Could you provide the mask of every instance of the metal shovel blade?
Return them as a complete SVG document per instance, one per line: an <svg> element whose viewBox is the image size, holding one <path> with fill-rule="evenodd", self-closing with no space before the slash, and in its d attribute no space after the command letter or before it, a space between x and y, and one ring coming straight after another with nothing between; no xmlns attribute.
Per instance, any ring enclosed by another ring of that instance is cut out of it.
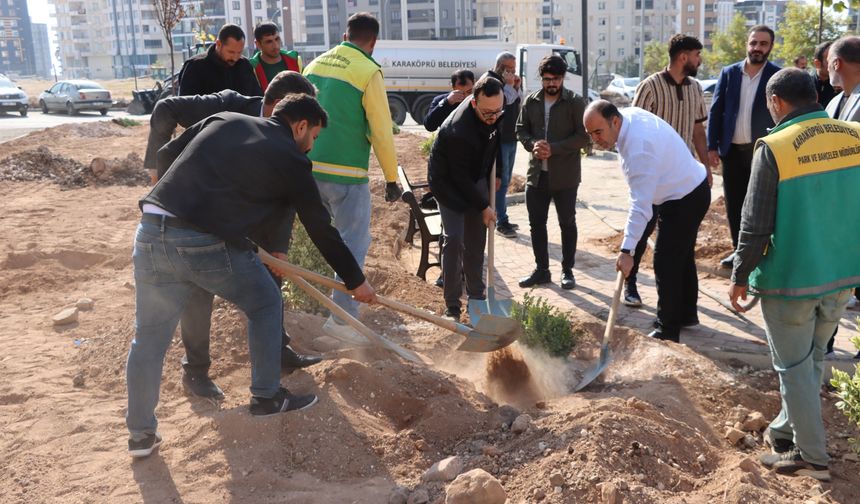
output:
<svg viewBox="0 0 860 504"><path fill-rule="evenodd" d="M617 274L616 285L608 318L602 341L598 363L591 369L586 371L579 383L575 386L574 391L579 391L595 380L606 368L610 361L609 345L612 332L614 328L622 290L624 283L624 275L620 270Z"/></svg>
<svg viewBox="0 0 860 504"><path fill-rule="evenodd" d="M494 315L498 317L509 317L512 305L512 300L508 299L496 299L494 290L488 287L487 298L484 300L470 299L468 305L468 312L470 317L470 321L474 324L480 321L483 316L488 315Z"/></svg>
<svg viewBox="0 0 860 504"><path fill-rule="evenodd" d="M479 352L491 352L508 346L521 337L523 333L522 325L516 320L487 313L482 316L463 342L457 349L458 351Z"/></svg>

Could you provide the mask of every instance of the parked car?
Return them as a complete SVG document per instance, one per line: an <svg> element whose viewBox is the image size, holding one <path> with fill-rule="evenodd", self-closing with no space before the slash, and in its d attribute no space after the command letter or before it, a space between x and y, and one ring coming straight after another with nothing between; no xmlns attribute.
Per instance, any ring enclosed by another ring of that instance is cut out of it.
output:
<svg viewBox="0 0 860 504"><path fill-rule="evenodd" d="M7 76L0 74L0 110L5 111L18 111L22 117L26 117L29 106L29 101L28 97L24 91L13 83Z"/></svg>
<svg viewBox="0 0 860 504"><path fill-rule="evenodd" d="M621 95L630 100L634 99L635 92L640 80L638 77L627 78L625 77L619 77L612 80L605 90L608 93L613 93Z"/></svg>
<svg viewBox="0 0 860 504"><path fill-rule="evenodd" d="M713 95L716 87L717 79L704 79L699 81L700 85L702 86L706 107L710 108L713 99Z"/></svg>
<svg viewBox="0 0 860 504"><path fill-rule="evenodd" d="M83 110L98 110L104 117L112 104L110 92L96 82L85 80L64 80L56 83L49 89L40 94L39 102L42 112L46 114L52 111L64 111L70 115L74 115Z"/></svg>

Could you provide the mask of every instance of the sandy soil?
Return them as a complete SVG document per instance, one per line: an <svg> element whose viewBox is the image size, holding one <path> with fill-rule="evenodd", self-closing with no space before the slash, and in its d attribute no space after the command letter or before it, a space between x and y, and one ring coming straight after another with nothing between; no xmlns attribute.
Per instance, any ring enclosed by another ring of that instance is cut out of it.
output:
<svg viewBox="0 0 860 504"><path fill-rule="evenodd" d="M378 331L434 360L431 366L410 365L379 349L329 351L323 364L283 378L290 389L319 393L320 404L304 412L257 420L247 413L249 370L244 317L229 303L217 300L212 329L212 375L228 396L220 405L186 396L180 384L181 344L172 345L165 360L159 415L164 444L154 456L133 463L126 453L124 361L134 328L134 290L130 258L133 234L139 215L136 204L146 187L102 184L66 189L48 180L0 183L0 339L4 347L0 361L0 503L187 502L385 503L395 485L428 491L430 502L443 503L445 484L420 482L427 467L449 454L462 456L466 469L481 467L500 479L511 502L599 502L614 488L626 503L706 503L857 502L858 463L846 459L848 435L856 435L833 406L833 398L824 398L834 483L822 485L810 479L780 477L741 461L761 451L730 446L721 433L745 409L773 416L779 407L775 374L710 361L681 345L658 343L619 327L614 338L615 361L600 382L583 394L569 395L569 385L596 356L596 336L602 332L602 322L581 312L573 312L590 334L568 360L552 359L514 346L510 354L491 356L453 352L462 339L425 323L377 309L367 310L362 318ZM407 217L404 205L383 203L379 170L373 170L374 240L368 260L368 278L383 294L429 309L438 309L438 291L403 269L394 256L394 245ZM91 136L67 131L60 143L53 132L40 132L0 148L0 158L43 145L88 166L93 156L124 158L127 153L142 150L145 126L128 138L100 137L104 143L87 144ZM286 313L287 326L299 350L311 351L323 319L308 314ZM52 327L51 316L83 297L93 298L95 307L67 326ZM403 164L420 171L422 159L412 151L420 140L402 133L396 137ZM518 413L528 413L533 421L525 432L515 435L507 426ZM563 479L557 490L549 480L555 472Z"/></svg>

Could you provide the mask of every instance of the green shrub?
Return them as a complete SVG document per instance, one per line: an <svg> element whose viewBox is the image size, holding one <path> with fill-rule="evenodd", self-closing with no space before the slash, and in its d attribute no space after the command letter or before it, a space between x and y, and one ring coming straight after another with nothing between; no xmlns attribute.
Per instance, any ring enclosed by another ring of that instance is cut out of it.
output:
<svg viewBox="0 0 860 504"><path fill-rule="evenodd" d="M141 122L131 118L125 117L120 118L115 118L111 121L122 127L138 126L142 124Z"/></svg>
<svg viewBox="0 0 860 504"><path fill-rule="evenodd" d="M849 420L853 424L860 428L860 364L855 364L853 376L850 374L835 368L832 369L832 378L830 381L831 385L836 388L836 395L841 399L836 404L836 408L840 410ZM860 438L853 437L848 439L852 449L856 453L860 453ZM855 335L851 340L855 347L860 351L860 336ZM860 328L860 318L857 319L858 328Z"/></svg>
<svg viewBox="0 0 860 504"><path fill-rule="evenodd" d="M567 356L575 346L580 336L579 331L574 332L567 314L548 304L545 299L525 294L522 302L514 302L511 311L511 317L521 322L524 328L524 334L520 341L530 348L538 348L553 356L562 357Z"/></svg>
<svg viewBox="0 0 860 504"><path fill-rule="evenodd" d="M420 143L420 151L425 157L429 157L431 149L436 137L435 132L429 137Z"/></svg>
<svg viewBox="0 0 860 504"><path fill-rule="evenodd" d="M333 277L334 272L310 239L304 227L297 218L294 225L291 243L288 254L288 261L296 266L328 276ZM316 300L295 284L288 280L283 283L282 291L286 307L290 309L312 313L326 314L327 310ZM328 294L327 290L321 289L323 293Z"/></svg>

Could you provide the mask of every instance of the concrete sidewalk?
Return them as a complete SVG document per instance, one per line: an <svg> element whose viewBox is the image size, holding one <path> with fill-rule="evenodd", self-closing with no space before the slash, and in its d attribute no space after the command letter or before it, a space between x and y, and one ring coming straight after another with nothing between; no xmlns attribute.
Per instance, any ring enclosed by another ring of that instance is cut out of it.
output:
<svg viewBox="0 0 860 504"><path fill-rule="evenodd" d="M582 205L577 206L578 239L575 268L576 288L566 292L559 287L561 271L560 233L555 212L550 209L548 227L551 270L554 284L533 289L533 294L542 297L562 310L575 312L581 310L605 320L613 292L616 275L614 268L615 255L595 240L615 235L615 231ZM759 368L769 368L771 364L760 307L755 307L745 315L746 322L730 312L713 299L700 294L698 303L700 326L682 330L680 341L698 352L719 359L737 359ZM615 228L624 228L628 206L627 187L616 157L608 152L603 155L583 159L583 180L579 190L579 199L590 204ZM527 210L524 204L509 205L508 212L511 221L520 225L517 238L509 239L496 235L496 288L500 296L521 299L526 290L517 285L518 279L528 275L535 266L530 241ZM648 333L656 316L656 291L652 268L645 264L638 275L643 307L636 309L621 306L616 324ZM855 321L860 312L848 310L842 321L836 343L836 358L828 362L844 369L853 369L853 356L856 352L849 340L856 330ZM700 273L700 286L726 302L729 283L727 279ZM520 146L514 173L525 175L527 167L527 154ZM721 179L715 177L713 200L722 195ZM417 255L405 249L405 260L417 264ZM430 269L427 280L434 281L439 271Z"/></svg>

